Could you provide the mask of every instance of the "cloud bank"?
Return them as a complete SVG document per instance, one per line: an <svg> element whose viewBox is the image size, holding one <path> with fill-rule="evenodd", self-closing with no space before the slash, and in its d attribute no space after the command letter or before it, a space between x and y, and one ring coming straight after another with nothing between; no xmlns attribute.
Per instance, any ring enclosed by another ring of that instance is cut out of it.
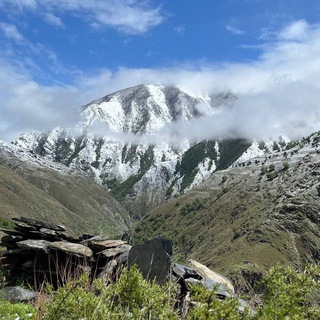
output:
<svg viewBox="0 0 320 320"><path fill-rule="evenodd" d="M179 138L191 136L196 139L238 136L253 139L276 137L282 134L290 138L298 138L309 134L320 129L320 26L310 24L302 19L292 23L275 33L274 38L261 46L261 54L257 60L242 63L204 64L186 64L168 68L147 69L135 68L120 68L115 72L105 69L90 75L80 73L75 75L72 86L57 85L53 86L44 86L34 81L32 76L24 69L9 63L5 60L0 61L0 96L1 102L0 139L11 140L21 133L32 130L45 130L54 126L71 126L76 122L75 113L76 108L102 96L124 88L142 83L150 83L168 85L175 85L191 94L204 96L210 93L231 92L240 97L232 108L222 110L206 119L195 120L189 123L178 123L173 127L164 128L166 136L177 134ZM28 4L32 6L32 0ZM14 37L14 32L10 35Z"/></svg>
<svg viewBox="0 0 320 320"><path fill-rule="evenodd" d="M92 28L108 27L112 27L125 34L141 34L146 32L151 28L162 23L165 18L161 11L160 7L152 8L148 0L144 1L134 0L85 0L43 0L39 1L33 0L1 0L0 7L7 10L13 10L14 14L21 14L26 11L30 11L42 15L43 19L49 24L59 27L63 27L64 23L61 17L66 13L72 14L74 17L79 18L87 22Z"/></svg>

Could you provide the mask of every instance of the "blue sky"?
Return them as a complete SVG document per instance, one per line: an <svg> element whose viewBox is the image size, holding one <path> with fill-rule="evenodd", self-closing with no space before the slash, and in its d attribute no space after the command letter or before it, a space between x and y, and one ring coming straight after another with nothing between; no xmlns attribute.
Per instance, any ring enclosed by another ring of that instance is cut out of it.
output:
<svg viewBox="0 0 320 320"><path fill-rule="evenodd" d="M185 90L200 94L216 91L230 90L252 101L252 94L257 96L254 104L269 105L265 97L278 90L280 82L286 92L299 82L301 90L313 90L317 86L320 50L318 46L320 30L320 1L314 0L149 0L0 0L0 111L2 115L0 122L0 139L9 140L16 135L29 130L43 130L55 125L66 125L76 107L116 90L141 83L175 84ZM311 131L319 124L316 106L308 116L316 117ZM275 110L274 119L277 115L278 106ZM304 122L311 122L309 117ZM302 106L294 106L297 110Z"/></svg>

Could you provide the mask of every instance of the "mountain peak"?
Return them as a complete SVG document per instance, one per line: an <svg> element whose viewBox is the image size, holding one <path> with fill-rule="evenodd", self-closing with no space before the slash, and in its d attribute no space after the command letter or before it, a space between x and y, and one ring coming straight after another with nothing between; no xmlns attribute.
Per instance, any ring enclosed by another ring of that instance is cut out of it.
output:
<svg viewBox="0 0 320 320"><path fill-rule="evenodd" d="M104 123L112 130L116 132L129 132L135 134L142 134L154 132L168 123L181 119L189 119L201 115L195 106L205 100L193 97L185 93L175 86L149 85L140 84L136 86L121 90L94 101L84 107L82 113L84 120L84 124L86 127L97 121Z"/></svg>

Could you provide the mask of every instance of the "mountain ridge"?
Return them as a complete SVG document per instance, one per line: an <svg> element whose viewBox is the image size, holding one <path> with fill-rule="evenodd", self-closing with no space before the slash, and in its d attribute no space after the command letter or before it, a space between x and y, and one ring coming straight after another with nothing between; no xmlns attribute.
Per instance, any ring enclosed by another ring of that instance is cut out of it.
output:
<svg viewBox="0 0 320 320"><path fill-rule="evenodd" d="M33 133L22 135L13 142L17 145L26 148L35 153L66 165L73 169L82 171L98 183L108 189L114 197L120 201L138 218L154 207L164 202L168 199L188 190L200 183L216 170L225 169L234 163L249 150L247 157L253 157L253 152L262 154L271 151L272 144L266 144L263 149L253 148L252 142L244 139L223 139L196 141L189 141L187 137L180 137L178 146L173 146L160 136L158 144L138 139L142 137L151 137L156 132L168 125L183 121L187 123L191 120L206 116L221 108L231 108L233 102L238 98L230 93L222 93L200 98L191 96L177 88L172 86L138 85L106 96L90 103L83 107L82 120L79 124L77 135L72 128L55 128L51 132L39 134ZM112 134L131 134L132 141L122 141L113 138ZM97 135L89 130L99 123L102 133ZM273 142L280 151L284 146L279 142Z"/></svg>
<svg viewBox="0 0 320 320"><path fill-rule="evenodd" d="M159 235L172 239L177 249L175 260L195 259L216 270L234 277L246 278L249 283L260 272L266 271L273 264L291 265L300 268L310 263L318 263L320 255L320 131L293 144L288 150L239 163L225 170L215 172L212 176L190 191L152 210L136 224L133 235L135 241L141 242Z"/></svg>

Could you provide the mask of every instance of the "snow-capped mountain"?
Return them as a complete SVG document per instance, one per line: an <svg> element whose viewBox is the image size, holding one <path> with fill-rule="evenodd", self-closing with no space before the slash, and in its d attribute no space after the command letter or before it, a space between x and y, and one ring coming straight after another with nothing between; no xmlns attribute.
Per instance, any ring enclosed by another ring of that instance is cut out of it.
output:
<svg viewBox="0 0 320 320"><path fill-rule="evenodd" d="M98 183L109 189L112 194L119 200L125 203L137 216L141 216L152 207L161 203L166 199L192 188L208 177L216 170L225 169L237 161L241 156L245 159L270 150L271 145L266 144L262 147L241 139L209 141L190 141L186 138L173 145L164 139L159 138L159 132L168 125L183 121L204 117L220 107L230 107L236 98L233 94L226 93L204 97L194 97L173 86L139 85L106 96L81 108L82 119L77 128L57 128L47 133L27 133L15 140L14 144L24 148L74 169L79 169L94 179ZM281 142L275 144L278 149L282 149ZM151 139L158 133L157 141Z"/></svg>

